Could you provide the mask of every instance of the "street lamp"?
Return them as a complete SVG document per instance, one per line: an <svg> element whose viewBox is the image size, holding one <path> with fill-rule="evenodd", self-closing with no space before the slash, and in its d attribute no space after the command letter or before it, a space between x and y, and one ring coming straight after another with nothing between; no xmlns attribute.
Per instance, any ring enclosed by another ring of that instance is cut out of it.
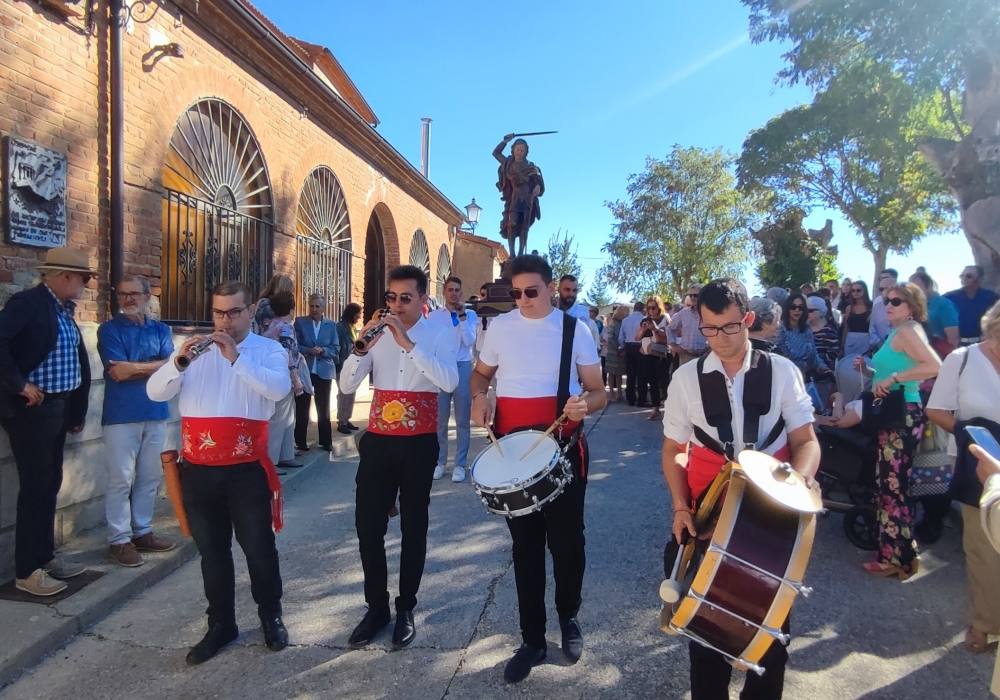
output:
<svg viewBox="0 0 1000 700"><path fill-rule="evenodd" d="M472 198L471 202L465 206L466 218L474 234L476 226L478 223L482 209L476 202L475 198Z"/></svg>

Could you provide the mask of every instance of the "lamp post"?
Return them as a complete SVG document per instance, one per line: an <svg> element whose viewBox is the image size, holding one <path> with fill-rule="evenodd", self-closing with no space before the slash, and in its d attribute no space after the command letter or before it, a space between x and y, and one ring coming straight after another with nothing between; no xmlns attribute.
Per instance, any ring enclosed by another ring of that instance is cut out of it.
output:
<svg viewBox="0 0 1000 700"><path fill-rule="evenodd" d="M474 235L479 220L482 209L476 202L475 198L472 198L471 202L465 206L466 218L470 226Z"/></svg>

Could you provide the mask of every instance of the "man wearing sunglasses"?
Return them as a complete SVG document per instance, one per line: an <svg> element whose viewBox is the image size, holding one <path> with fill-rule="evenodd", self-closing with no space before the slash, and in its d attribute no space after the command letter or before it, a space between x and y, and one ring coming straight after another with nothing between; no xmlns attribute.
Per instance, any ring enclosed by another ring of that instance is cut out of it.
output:
<svg viewBox="0 0 1000 700"><path fill-rule="evenodd" d="M506 681L521 682L546 657L545 552L546 542L552 556L563 653L570 663L577 663L583 651L583 634L576 618L580 605L585 562L584 506L589 454L582 430L583 418L607 405L598 352L587 326L578 319L567 325L565 312L553 308L550 300L555 291L549 262L536 254L517 256L511 260L511 294L518 308L495 318L488 329L472 381L473 401L472 420L481 427L493 423L496 433L501 435L527 428L546 429L562 414L568 419L554 434L572 467L573 479L562 493L538 512L506 520L511 534L521 633L524 641L505 668ZM568 333L568 397L561 412L558 407L559 381L565 328ZM490 414L486 393L494 374L497 378L495 419Z"/></svg>
<svg viewBox="0 0 1000 700"><path fill-rule="evenodd" d="M711 351L703 358L680 367L674 374L664 413L664 440L661 465L671 493L673 510L672 539L665 560L673 557L685 534L696 537L693 514L702 495L727 462L744 449L755 449L787 461L810 482L819 467L820 448L812 426L814 412L798 368L786 358L752 349L747 329L755 322L744 286L734 279L718 279L701 288L698 304L702 330ZM727 697L732 667L721 654L691 640L689 647L691 690L693 700ZM770 699L781 698L787 653L783 645L774 641L760 662L765 669L763 677L748 672L742 697ZM766 414L752 409L764 407L753 399L767 391L771 392ZM732 422L709 423L705 413L719 416L728 413ZM744 432L752 432L756 422L756 436Z"/></svg>
<svg viewBox="0 0 1000 700"><path fill-rule="evenodd" d="M20 481L16 510L15 559L15 586L34 596L53 596L68 588L62 580L84 573L84 567L54 555L54 526L57 498L62 480L63 449L67 433L81 433L86 419L90 381L88 352L74 318L75 304L93 275L86 252L67 248L49 249L41 266L42 282L35 287L13 295L0 313L0 423L8 434Z"/></svg>
<svg viewBox="0 0 1000 700"><path fill-rule="evenodd" d="M996 292L981 286L984 273L983 267L976 265L966 266L961 274L961 288L951 291L944 295L948 299L958 308L959 320L960 347L964 347L979 342L981 338L980 321L985 314L997 301L999 297Z"/></svg>
<svg viewBox="0 0 1000 700"><path fill-rule="evenodd" d="M123 566L136 568L144 563L140 552L162 552L172 550L175 544L153 533L152 522L155 501L161 480L161 460L169 412L167 403L150 400L146 392L147 379L168 360L173 351L172 332L167 325L149 316L150 286L148 279L137 275L127 275L119 282L115 291L121 313L101 324L98 330L98 349L105 372L105 383L102 421L108 479L105 494L105 505L110 559Z"/></svg>
<svg viewBox="0 0 1000 700"><path fill-rule="evenodd" d="M243 550L266 646L274 652L286 648L289 636L282 620L282 584L274 535L283 526L281 486L275 465L268 455L268 425L277 404L292 391L286 349L276 341L250 332L255 309L252 293L243 282L227 281L214 287L210 303L214 327L212 334L191 336L149 379L146 390L150 399L163 402L178 396L183 464L180 473L184 509L200 555L205 595L208 602L208 631L186 656L188 665L198 665L210 659L238 636L235 609L235 578L231 548L233 532ZM210 349L197 354L192 350L210 338Z"/></svg>
<svg viewBox="0 0 1000 700"><path fill-rule="evenodd" d="M396 622L392 639L393 649L408 647L417 634L413 615L425 562L430 492L439 451L438 428L438 392L454 392L459 383L458 362L458 333L424 318L421 311L427 300L427 277L421 269L408 264L391 269L385 300L390 315L376 314L360 332L359 338L383 324L383 329L362 349L356 348L344 364L341 374L341 390L352 394L371 372L374 392L367 431L358 442L360 458L356 479L356 509L355 520L364 575L364 594L368 610L349 638L351 648L365 648L391 620L386 557L384 542L390 512L398 495L402 541L400 556L399 593L395 600Z"/></svg>

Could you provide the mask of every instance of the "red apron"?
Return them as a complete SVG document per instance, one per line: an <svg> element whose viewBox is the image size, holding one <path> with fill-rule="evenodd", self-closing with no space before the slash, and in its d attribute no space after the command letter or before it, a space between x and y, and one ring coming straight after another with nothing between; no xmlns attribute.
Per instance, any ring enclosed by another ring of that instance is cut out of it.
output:
<svg viewBox="0 0 1000 700"><path fill-rule="evenodd" d="M272 524L275 532L280 532L283 527L283 507L281 483L275 466L268 454L268 421L228 417L182 417L181 425L182 451L185 460L195 466L226 467L256 461L264 468L269 488L272 494Z"/></svg>

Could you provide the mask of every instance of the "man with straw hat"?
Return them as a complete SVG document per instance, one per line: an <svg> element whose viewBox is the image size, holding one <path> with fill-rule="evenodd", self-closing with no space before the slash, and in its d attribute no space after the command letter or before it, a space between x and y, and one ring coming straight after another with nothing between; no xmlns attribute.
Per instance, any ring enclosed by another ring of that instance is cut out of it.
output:
<svg viewBox="0 0 1000 700"><path fill-rule="evenodd" d="M16 511L15 563L17 588L35 596L53 596L67 589L63 580L82 574L84 567L54 555L54 526L57 497L62 481L63 450L67 433L82 432L87 412L90 377L88 353L74 318L75 303L94 274L86 252L68 248L48 249L44 261L39 267L43 279L37 287L14 294L0 312L0 425L7 431L18 471L20 483Z"/></svg>

